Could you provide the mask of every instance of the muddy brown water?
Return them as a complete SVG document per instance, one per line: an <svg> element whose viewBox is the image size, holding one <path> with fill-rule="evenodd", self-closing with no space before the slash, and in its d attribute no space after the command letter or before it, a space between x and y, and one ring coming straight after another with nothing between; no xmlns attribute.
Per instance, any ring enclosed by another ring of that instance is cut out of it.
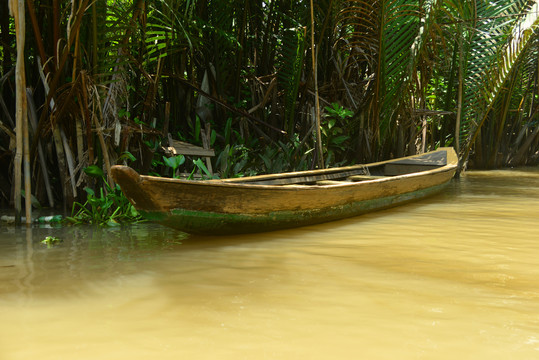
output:
<svg viewBox="0 0 539 360"><path fill-rule="evenodd" d="M343 221L271 233L224 237L193 237L157 225L145 224L124 228L102 229L89 227L35 228L0 226L0 359L355 359L539 359L539 169L468 172L440 195L423 201ZM39 242L49 235L64 241L50 248Z"/></svg>

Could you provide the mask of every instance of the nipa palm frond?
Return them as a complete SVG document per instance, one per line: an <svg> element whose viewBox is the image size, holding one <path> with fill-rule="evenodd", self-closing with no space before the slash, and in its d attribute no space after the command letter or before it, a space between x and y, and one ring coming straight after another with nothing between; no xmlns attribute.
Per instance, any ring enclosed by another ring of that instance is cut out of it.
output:
<svg viewBox="0 0 539 360"><path fill-rule="evenodd" d="M284 90L285 104L284 110L285 114L285 128L291 135L294 131L294 124L296 104L300 80L303 68L306 43L306 30L303 26L297 28L287 29L284 33L281 46L279 52L279 63L278 80L281 88Z"/></svg>
<svg viewBox="0 0 539 360"><path fill-rule="evenodd" d="M367 76L373 76L375 83L372 100L372 108L371 117L373 121L372 125L376 139L385 138L395 119L395 115L399 108L406 103L409 96L407 89L410 85L419 58L430 34L430 27L433 23L432 15L442 2L437 0L425 1L395 0L363 1L352 1L350 6L341 11L339 19L339 25L342 29L342 36L339 43L347 45L351 54L357 57L353 64L366 63Z"/></svg>
<svg viewBox="0 0 539 360"><path fill-rule="evenodd" d="M472 41L466 86L464 131L474 132L467 140L468 141L464 158L466 158L480 128L487 117L488 113L509 77L533 35L533 30L539 23L539 1L522 1L515 2L511 1L483 2L478 8L479 23Z"/></svg>

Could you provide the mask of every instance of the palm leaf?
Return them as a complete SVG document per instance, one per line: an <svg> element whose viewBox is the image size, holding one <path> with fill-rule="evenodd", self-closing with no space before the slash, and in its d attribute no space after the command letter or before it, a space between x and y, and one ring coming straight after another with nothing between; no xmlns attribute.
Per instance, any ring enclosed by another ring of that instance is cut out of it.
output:
<svg viewBox="0 0 539 360"><path fill-rule="evenodd" d="M434 23L431 19L436 10L441 7L442 1L389 0L373 1L360 0L351 2L350 6L343 9L340 14L339 23L343 30L340 42L348 47L348 51L357 58L350 63L354 65L362 64L363 68L374 77L371 102L372 108L370 116L373 120L371 127L375 138L380 146L383 138L390 143L392 138L387 136L394 123L398 111L409 102L410 94L409 90L416 67L431 34L430 28Z"/></svg>
<svg viewBox="0 0 539 360"><path fill-rule="evenodd" d="M488 113L501 93L502 88L516 67L520 58L534 34L534 29L539 23L539 1L519 1L515 3L511 1L500 1L495 6L485 3L478 10L478 14L483 14L482 18L487 19L481 21L473 41L474 50L470 55L470 62L468 67L467 88L465 100L465 130L469 130L471 134L467 140L466 149L462 158L466 160L481 127L487 118ZM515 15L511 20L505 16ZM523 17L518 14L525 14Z"/></svg>
<svg viewBox="0 0 539 360"><path fill-rule="evenodd" d="M284 33L279 51L279 70L277 75L280 87L284 90L284 96L285 128L289 134L294 134L295 112L299 85L303 68L306 44L306 31L304 27L287 29Z"/></svg>
<svg viewBox="0 0 539 360"><path fill-rule="evenodd" d="M145 32L146 52L146 62L156 62L159 57L164 57L178 53L187 49L192 52L195 46L199 43L196 35L197 31L196 22L190 21L184 15L190 12L187 6L185 11L180 11L179 6L180 2L174 2L163 0L160 0L150 3L148 12L147 31Z"/></svg>
<svg viewBox="0 0 539 360"><path fill-rule="evenodd" d="M382 85L383 93L383 97L381 102L382 106L380 110L380 135L384 138L391 123L393 115L402 101L401 97L403 85L411 80L410 63L413 53L414 47L420 28L420 9L418 3L404 0L397 1L388 1L384 6L382 17L382 24L380 62L378 69L378 76Z"/></svg>

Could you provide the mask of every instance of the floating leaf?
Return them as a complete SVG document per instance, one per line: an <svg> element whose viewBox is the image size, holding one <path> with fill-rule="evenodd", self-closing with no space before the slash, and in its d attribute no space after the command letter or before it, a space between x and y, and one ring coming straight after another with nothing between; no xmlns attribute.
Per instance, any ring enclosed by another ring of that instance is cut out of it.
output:
<svg viewBox="0 0 539 360"><path fill-rule="evenodd" d="M41 243L46 244L48 248L49 248L62 242L64 241L60 239L61 238L51 236L47 236L44 240L41 241Z"/></svg>

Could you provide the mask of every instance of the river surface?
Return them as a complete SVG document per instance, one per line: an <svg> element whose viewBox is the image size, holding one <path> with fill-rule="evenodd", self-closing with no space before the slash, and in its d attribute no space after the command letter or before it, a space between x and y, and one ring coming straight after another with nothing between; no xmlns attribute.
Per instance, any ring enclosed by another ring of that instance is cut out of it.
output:
<svg viewBox="0 0 539 360"><path fill-rule="evenodd" d="M35 228L0 226L0 360L29 359L358 359L539 359L539 169L468 172L458 181L454 181L445 193L423 201L347 220L285 231L232 237L192 237L157 225L145 224L122 228L102 229L89 227ZM59 237L63 242L50 248L40 242L47 236Z"/></svg>

